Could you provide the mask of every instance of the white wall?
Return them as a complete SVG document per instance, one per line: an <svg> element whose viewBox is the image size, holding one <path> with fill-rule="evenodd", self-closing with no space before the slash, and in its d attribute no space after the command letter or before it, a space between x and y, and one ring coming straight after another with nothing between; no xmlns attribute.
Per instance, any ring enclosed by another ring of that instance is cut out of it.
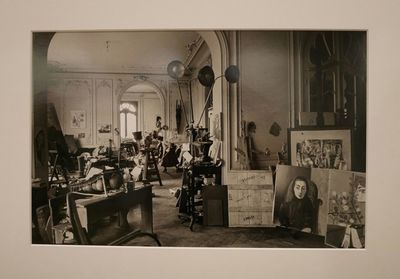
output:
<svg viewBox="0 0 400 279"><path fill-rule="evenodd" d="M150 77L136 76L132 76L132 74L105 74L83 73L54 73L50 75L48 91L48 103L54 103L62 129L64 134L72 134L79 142L84 147L90 147L108 144L111 137L115 146L119 146L119 137L113 132L115 128L119 126L119 103L124 92L133 85L143 83L151 87L157 92L150 97L143 99L143 130L152 131L155 127L155 121L156 115L160 115L163 120L163 124L167 124L171 129L175 129L175 112L176 100L179 99L179 95L176 83L167 76L159 75L154 75ZM77 128L71 128L71 111L84 111L86 116L86 122L85 127ZM102 134L98 132L98 126L104 124L111 124L111 134ZM183 83L182 88L182 94L186 105L188 108L188 98L187 87ZM184 117L182 114L181 134L185 123Z"/></svg>
<svg viewBox="0 0 400 279"><path fill-rule="evenodd" d="M241 77L240 81L242 116L243 120L247 121L254 121L257 127L255 138L255 144L258 149L263 150L267 147L272 151L276 152L280 150L283 142L286 142L287 134L287 130L289 123L289 32L271 31L272 32L258 31L242 31L240 34L240 67ZM269 129L274 122L278 123L282 129L280 134L277 138L269 133Z"/></svg>
<svg viewBox="0 0 400 279"><path fill-rule="evenodd" d="M150 132L156 129L156 116L160 115L161 109L161 104L159 99L157 98L146 98L144 99L143 99L144 127L144 131L146 131Z"/></svg>
<svg viewBox="0 0 400 279"><path fill-rule="evenodd" d="M193 82L192 80L192 101L194 105L193 108L193 112L195 124L199 123L200 118L205 102L206 98L206 94L208 94L208 90L206 93L206 90L204 86L202 86L198 80L194 80ZM199 125L203 127L206 127L205 117L207 113L207 111L206 111L203 116L201 121Z"/></svg>
<svg viewBox="0 0 400 279"><path fill-rule="evenodd" d="M210 50L206 42L203 42L200 46L196 53L190 61L188 66L191 70L191 77L190 75L191 83L192 96L193 110L193 118L195 126L198 122L202 127L206 127L206 120L207 110L204 114L200 122L199 122L202 111L205 103L206 97L208 93L203 85L197 80L199 70L207 65L212 67L211 55Z"/></svg>
<svg viewBox="0 0 400 279"><path fill-rule="evenodd" d="M255 121L257 128L255 140L256 147L261 150L267 147L272 151L279 151L283 142L286 142L286 131L289 121L289 32L239 31L238 60L241 74L239 88L241 99L242 119L248 121ZM73 134L77 137L84 132L86 137L79 140L83 146L96 146L109 140L97 132L97 124L112 123L112 129L118 127L119 115L116 109L122 95L129 87L142 82L154 85L158 90L163 99L161 103L163 123L167 124L172 132L176 127L175 113L176 107L176 101L180 99L177 83L166 75L137 76L130 74L58 73L52 73L51 78L51 83L48 101L54 102L65 134ZM205 99L204 88L195 79L192 84L194 111L194 119L198 121ZM85 110L87 120L85 129L70 128L70 110ZM211 63L210 52L205 52L193 61L192 65L198 70L205 64ZM187 115L190 111L187 83L180 82ZM269 128L275 120L282 128L280 137L275 137L269 134ZM144 118L150 118L149 124L143 124L144 130L152 130L156 112L155 110ZM215 95L214 102L214 109L221 110L221 100ZM182 114L180 133L184 133L186 123L184 115ZM117 136L113 135L114 142L118 145L119 141ZM201 124L205 125L204 118ZM217 83L214 89L218 88Z"/></svg>
<svg viewBox="0 0 400 279"><path fill-rule="evenodd" d="M156 129L155 125L157 116L161 116L163 118L162 113L162 107L160 99L155 92L146 92L142 93L124 93L121 98L121 101L136 101L138 104L138 131L150 132ZM165 120L166 119L162 119L162 123L165 124Z"/></svg>

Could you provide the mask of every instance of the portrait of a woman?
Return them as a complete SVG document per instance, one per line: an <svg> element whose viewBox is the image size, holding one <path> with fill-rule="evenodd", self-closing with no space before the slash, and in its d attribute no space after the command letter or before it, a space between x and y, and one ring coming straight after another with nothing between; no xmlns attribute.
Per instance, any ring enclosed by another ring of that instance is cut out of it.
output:
<svg viewBox="0 0 400 279"><path fill-rule="evenodd" d="M300 230L306 232L312 232L314 224L314 214L313 205L309 197L310 186L308 181L306 178L298 176L291 181L288 187L284 202L281 205L279 211L279 219L281 226L287 227Z"/></svg>

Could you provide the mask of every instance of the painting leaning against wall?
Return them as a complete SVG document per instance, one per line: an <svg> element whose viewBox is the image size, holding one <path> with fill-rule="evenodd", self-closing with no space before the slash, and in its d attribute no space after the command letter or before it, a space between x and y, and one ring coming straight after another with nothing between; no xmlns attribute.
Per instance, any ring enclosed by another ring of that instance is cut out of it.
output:
<svg viewBox="0 0 400 279"><path fill-rule="evenodd" d="M334 247L343 248L365 248L365 226L366 222L365 218L366 200L366 179L364 173L348 172L332 171L330 177L329 204L327 227L326 244Z"/></svg>
<svg viewBox="0 0 400 279"><path fill-rule="evenodd" d="M290 161L293 166L321 168L345 170L351 170L352 153L351 138L351 130L347 129L337 130L328 130L324 129L320 130L314 130L289 129L290 155Z"/></svg>

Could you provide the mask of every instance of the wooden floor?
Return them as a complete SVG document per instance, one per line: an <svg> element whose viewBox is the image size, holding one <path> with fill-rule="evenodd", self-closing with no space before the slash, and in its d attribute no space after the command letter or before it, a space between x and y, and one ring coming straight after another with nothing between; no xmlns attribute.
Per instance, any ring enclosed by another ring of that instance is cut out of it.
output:
<svg viewBox="0 0 400 279"><path fill-rule="evenodd" d="M181 174L172 169L170 173L163 173L162 176L164 186L160 186L154 181L153 193L156 195L153 199L154 230L163 246L172 247L229 247L270 248L326 248L323 237L316 236L308 234L300 234L294 235L290 232L282 229L272 228L236 228L204 226L196 224L193 232L189 230L188 223L182 224L178 216L178 210L176 207L176 198L170 193L170 189L177 187L181 184ZM95 232L91 239L95 244L100 245L107 243L116 238L125 232L117 228L115 219L111 218L99 223ZM132 209L127 216L131 226L135 227L139 224L140 216L139 210ZM128 246L147 246L153 244L152 240L145 238L137 238L127 243Z"/></svg>

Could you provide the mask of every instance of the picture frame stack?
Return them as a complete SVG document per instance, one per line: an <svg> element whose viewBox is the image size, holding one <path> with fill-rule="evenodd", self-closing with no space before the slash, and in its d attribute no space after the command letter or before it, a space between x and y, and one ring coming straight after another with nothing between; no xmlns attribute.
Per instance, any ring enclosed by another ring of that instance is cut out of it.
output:
<svg viewBox="0 0 400 279"><path fill-rule="evenodd" d="M366 177L365 172L353 172L355 163L353 143L353 129L344 127L308 127L288 128L288 165L278 165L276 171L274 206L274 225L279 226L323 236L326 246L340 248L365 248L366 206Z"/></svg>

